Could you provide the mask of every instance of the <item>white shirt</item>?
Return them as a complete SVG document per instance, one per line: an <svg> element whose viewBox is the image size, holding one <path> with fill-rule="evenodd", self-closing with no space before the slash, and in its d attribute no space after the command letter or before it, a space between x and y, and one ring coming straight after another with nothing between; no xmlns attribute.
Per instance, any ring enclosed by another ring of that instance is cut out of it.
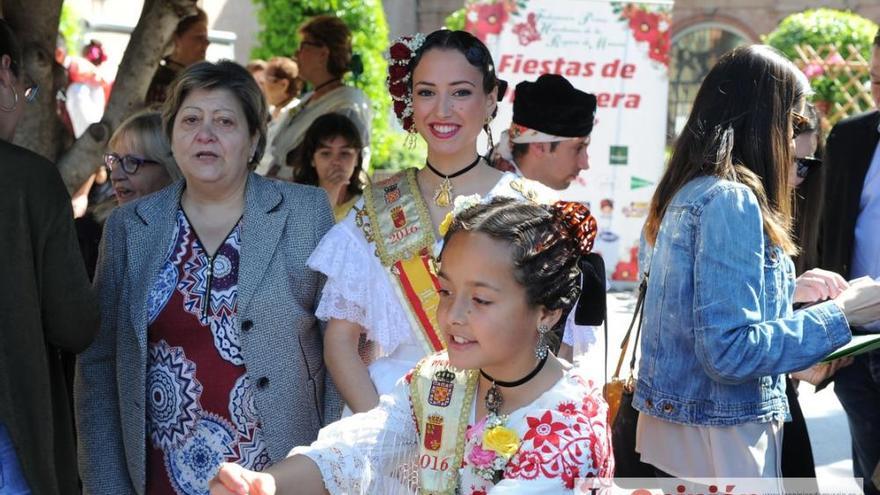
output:
<svg viewBox="0 0 880 495"><path fill-rule="evenodd" d="M876 279L880 278L880 143L878 143L864 181L860 196L859 214L857 218L855 229L853 254L850 274L852 279L867 276ZM872 331L880 331L880 320L863 327Z"/></svg>

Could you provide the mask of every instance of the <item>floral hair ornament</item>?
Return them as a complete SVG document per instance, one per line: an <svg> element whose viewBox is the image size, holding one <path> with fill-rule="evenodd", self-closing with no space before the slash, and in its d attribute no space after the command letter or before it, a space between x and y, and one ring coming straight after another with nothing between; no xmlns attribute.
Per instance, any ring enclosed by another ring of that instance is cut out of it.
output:
<svg viewBox="0 0 880 495"><path fill-rule="evenodd" d="M398 37L390 46L387 54L388 64L388 76L386 82L388 89L393 101L393 109L404 130L413 135L415 131L413 118L410 64L427 37L421 33L416 33L410 36Z"/></svg>
<svg viewBox="0 0 880 495"><path fill-rule="evenodd" d="M557 224L556 232L552 239L544 243L545 248L555 244L555 241L563 239L571 240L575 243L580 254L584 255L591 252L597 232L597 222L585 205L577 202L558 201L548 208Z"/></svg>
<svg viewBox="0 0 880 495"><path fill-rule="evenodd" d="M445 236L452 224L455 216L468 209L481 203L483 198L478 194L466 195L457 196L454 200L454 204L453 208L444 218L438 228L438 231L441 236Z"/></svg>

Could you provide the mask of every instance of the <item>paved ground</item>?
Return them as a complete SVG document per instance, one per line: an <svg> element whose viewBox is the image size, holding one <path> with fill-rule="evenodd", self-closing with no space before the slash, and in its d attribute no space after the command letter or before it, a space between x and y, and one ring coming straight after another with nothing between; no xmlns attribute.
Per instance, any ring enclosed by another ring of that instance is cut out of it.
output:
<svg viewBox="0 0 880 495"><path fill-rule="evenodd" d="M844 412L832 389L833 385L816 394L810 384L801 384L800 389L800 402L807 422L817 470L817 475L821 492L839 491L843 488L856 486L852 480L852 465L849 430ZM608 297L609 309L609 332L611 336L610 351L612 363L616 359L617 353L616 349L630 322L635 303L634 292L610 292Z"/></svg>

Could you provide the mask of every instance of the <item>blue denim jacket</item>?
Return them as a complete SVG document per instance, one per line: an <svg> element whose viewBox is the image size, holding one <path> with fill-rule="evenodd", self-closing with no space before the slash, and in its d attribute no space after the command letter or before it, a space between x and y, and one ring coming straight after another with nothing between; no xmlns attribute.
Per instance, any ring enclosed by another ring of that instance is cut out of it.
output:
<svg viewBox="0 0 880 495"><path fill-rule="evenodd" d="M852 338L844 315L831 300L793 313L794 263L778 246L771 245L763 232L761 212L756 197L746 186L714 177L700 177L689 182L675 195L664 214L654 248L642 241L642 267L650 267L641 338L641 356L633 405L637 410L664 420L687 425L729 425L790 419L785 393L784 373L805 369Z"/></svg>

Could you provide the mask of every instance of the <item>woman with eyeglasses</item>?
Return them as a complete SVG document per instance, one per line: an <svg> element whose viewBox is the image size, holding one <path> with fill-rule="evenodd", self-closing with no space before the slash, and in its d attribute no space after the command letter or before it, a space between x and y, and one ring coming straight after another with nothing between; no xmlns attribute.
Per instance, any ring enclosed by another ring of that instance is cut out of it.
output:
<svg viewBox="0 0 880 495"><path fill-rule="evenodd" d="M317 117L329 113L340 113L352 120L358 128L364 148L362 152L364 167L368 168L369 158L370 128L372 116L370 101L361 90L344 84L343 77L349 70L352 58L351 32L346 24L339 18L331 15L321 15L306 21L299 29L300 45L294 56L299 69L299 77L309 84L312 90L301 97L299 104L289 110L287 116L280 121L277 133L269 143L269 150L257 169L257 173L291 181L293 177L292 165L307 129Z"/></svg>
<svg viewBox="0 0 880 495"><path fill-rule="evenodd" d="M108 144L108 152L103 155L118 205L122 205L161 189L182 177L181 173L171 153L170 143L162 130L161 114L154 111L147 111L133 116L124 121L115 131Z"/></svg>
<svg viewBox="0 0 880 495"><path fill-rule="evenodd" d="M5 20L0 19L0 177L0 253L4 254L0 267L0 306L2 342L0 346L0 494L59 494L78 493L73 420L69 405L69 393L58 352L78 353L84 350L93 339L98 326L98 307L78 251L70 198L55 165L44 158L12 142L16 128L36 95L36 87L29 83L15 34Z"/></svg>

